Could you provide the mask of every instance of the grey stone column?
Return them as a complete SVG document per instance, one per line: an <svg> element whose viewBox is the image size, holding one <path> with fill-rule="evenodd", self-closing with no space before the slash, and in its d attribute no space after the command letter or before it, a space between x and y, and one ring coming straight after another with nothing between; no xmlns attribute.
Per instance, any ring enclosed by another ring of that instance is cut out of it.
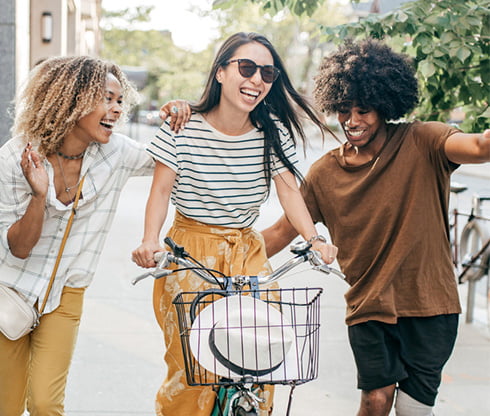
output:
<svg viewBox="0 0 490 416"><path fill-rule="evenodd" d="M9 131L12 124L12 118L6 113L15 93L15 64L16 60L15 51L15 0L0 0L0 95L0 145L8 140L10 133Z"/></svg>

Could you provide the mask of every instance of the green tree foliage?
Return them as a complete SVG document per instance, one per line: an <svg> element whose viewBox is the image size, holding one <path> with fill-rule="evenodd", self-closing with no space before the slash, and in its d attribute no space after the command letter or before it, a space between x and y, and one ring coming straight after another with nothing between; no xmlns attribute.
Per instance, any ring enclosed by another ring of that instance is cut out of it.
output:
<svg viewBox="0 0 490 416"><path fill-rule="evenodd" d="M428 120L447 120L452 109L463 107L466 114L463 128L478 131L490 127L490 112L489 108L490 90L490 0L467 0L463 2L451 0L420 0L406 4L399 10L383 16L372 15L358 22L333 28L323 27L326 40L338 42L348 37L355 38L363 37L386 38L401 45L400 50L414 56L421 88L421 101L417 111L417 117Z"/></svg>
<svg viewBox="0 0 490 416"><path fill-rule="evenodd" d="M320 40L320 23L338 24L346 21L341 10L341 5L332 2L317 10L308 18L296 15L287 10L274 14L270 8L266 13L260 4L252 4L247 0L237 0L224 9L217 7L210 11L206 11L195 8L192 12L205 17L211 15L217 23L219 34L215 42L202 52L194 52L181 49L174 45L170 33L165 31L145 30L145 25L149 20L153 7L135 7L110 13L104 10L102 22L103 36L102 56L124 66L143 67L148 71L148 84L142 91L144 98L142 108L148 109L150 102L157 106L170 99L183 98L196 101L202 92L211 63L217 47L232 34L241 31L252 31L264 34L271 40L283 59L295 86L307 94L311 92L313 75L318 66L325 43Z"/></svg>
<svg viewBox="0 0 490 416"><path fill-rule="evenodd" d="M214 7L225 12L218 14L220 33L220 39L224 40L230 35L239 31L251 31L263 34L271 41L283 60L294 85L306 94L311 94L313 76L320 62L322 54L330 46L321 40L320 22L335 25L345 22L346 18L342 10L342 5L334 1L327 3L323 6L312 11L312 15L308 17L304 15L299 16L286 9L277 11L270 8L264 9L259 1L242 0L235 0L227 3L223 1L214 1Z"/></svg>
<svg viewBox="0 0 490 416"><path fill-rule="evenodd" d="M197 95L202 89L205 75L208 69L204 63L210 62L211 56L211 51L196 52L192 53L174 45L171 35L168 31L148 30L139 30L132 28L135 22L142 24L149 21L149 15L154 7L137 7L130 9L126 9L116 12L104 12L104 19L102 23L103 33L103 46L101 52L102 57L123 66L138 67L146 70L148 74L148 83L141 91L143 97L142 108L158 107L166 101L180 97L191 99L198 99Z"/></svg>
<svg viewBox="0 0 490 416"><path fill-rule="evenodd" d="M294 15L301 16L305 15L311 17L318 8L319 5L323 4L326 0L248 0L248 2L259 4L264 10L272 15L275 15L284 9L289 9ZM228 8L235 5L240 2L236 0L215 0L213 3L215 7L224 8Z"/></svg>
<svg viewBox="0 0 490 416"><path fill-rule="evenodd" d="M425 120L448 120L450 111L461 106L467 116L461 128L470 131L479 131L490 126L490 111L489 107L490 87L490 0L419 0L404 4L399 10L383 15L372 14L356 22L343 24L333 27L327 24L321 25L322 41L339 44L347 38L363 38L370 37L384 39L397 50L407 53L413 57L417 69L421 92L421 101L414 115ZM285 7L294 12L293 2L288 0L248 0L259 3L265 8L274 5L275 11ZM323 0L312 0L308 2L308 13L313 13L314 9L322 4Z"/></svg>

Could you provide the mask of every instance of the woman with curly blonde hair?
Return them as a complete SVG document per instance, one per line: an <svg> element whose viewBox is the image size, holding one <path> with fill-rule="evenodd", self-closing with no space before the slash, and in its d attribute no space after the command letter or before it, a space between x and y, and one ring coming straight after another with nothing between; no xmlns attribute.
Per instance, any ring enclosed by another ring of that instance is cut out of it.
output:
<svg viewBox="0 0 490 416"><path fill-rule="evenodd" d="M34 68L16 102L16 114L12 138L0 148L0 283L17 290L30 305L45 305L38 328L16 340L10 340L0 332L0 415L21 416L27 406L30 415L64 415L64 399L67 376L76 340L82 309L84 290L90 284L124 184L130 176L151 174L154 163L141 145L122 135L113 132L114 127L136 101L137 93L116 65L91 57L57 57L46 60ZM72 227L48 297L47 288L79 186L81 191Z"/></svg>

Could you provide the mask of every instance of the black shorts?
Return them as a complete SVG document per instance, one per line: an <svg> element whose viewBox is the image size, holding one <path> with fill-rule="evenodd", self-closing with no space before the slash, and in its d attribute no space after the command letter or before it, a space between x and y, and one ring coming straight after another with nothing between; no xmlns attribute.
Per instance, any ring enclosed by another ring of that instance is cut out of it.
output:
<svg viewBox="0 0 490 416"><path fill-rule="evenodd" d="M455 314L427 317L399 318L397 324L388 324L376 321L370 321L348 327L349 338L358 370L358 388L367 391L376 389L398 383L398 387L415 399L429 406L433 406L441 380L442 371L443 367L451 355L456 339L459 315Z"/></svg>

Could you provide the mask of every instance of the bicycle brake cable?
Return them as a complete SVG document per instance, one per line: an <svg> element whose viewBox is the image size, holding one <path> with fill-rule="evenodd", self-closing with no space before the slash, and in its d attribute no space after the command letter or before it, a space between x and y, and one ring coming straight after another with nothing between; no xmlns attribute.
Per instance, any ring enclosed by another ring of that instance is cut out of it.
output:
<svg viewBox="0 0 490 416"><path fill-rule="evenodd" d="M190 256L189 257L190 259L196 262L198 266L194 267L186 267L175 269L174 268L174 272L185 271L199 270L206 271L219 287L223 290L225 289L224 284L221 283L213 273L220 275L222 276L220 277L226 278L227 276L223 273L217 270L208 268L203 265L199 262Z"/></svg>

